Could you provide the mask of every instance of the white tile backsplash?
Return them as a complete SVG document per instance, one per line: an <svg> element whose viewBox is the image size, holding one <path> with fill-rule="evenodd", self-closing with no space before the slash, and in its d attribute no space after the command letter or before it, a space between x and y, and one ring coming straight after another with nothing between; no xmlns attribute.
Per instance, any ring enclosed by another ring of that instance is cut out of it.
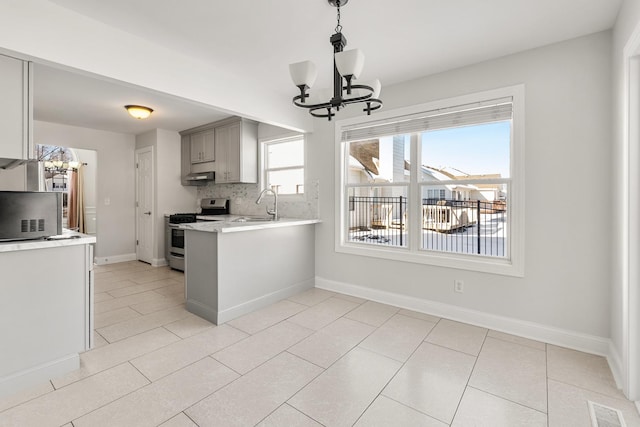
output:
<svg viewBox="0 0 640 427"><path fill-rule="evenodd" d="M216 184L211 183L197 188L198 206L202 198L226 198L230 200L230 214L237 215L245 215L266 216L266 208L273 206L273 196L267 194L259 206L255 203L261 191L259 184ZM303 196L293 195L280 195L278 201L279 216L286 218L319 219L319 181L315 181L305 187L306 192Z"/></svg>

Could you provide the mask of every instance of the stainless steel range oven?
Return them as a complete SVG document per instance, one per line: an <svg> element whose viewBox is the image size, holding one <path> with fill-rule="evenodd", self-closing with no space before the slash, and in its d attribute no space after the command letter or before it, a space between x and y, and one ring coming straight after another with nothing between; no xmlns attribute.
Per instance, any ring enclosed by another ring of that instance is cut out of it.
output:
<svg viewBox="0 0 640 427"><path fill-rule="evenodd" d="M209 220L210 221L215 219L198 219L198 216L224 215L229 213L229 203L228 199L202 199L201 204L201 213L181 213L170 215L167 221L166 234L166 243L168 247L166 254L169 266L173 269L184 271L185 267L185 243L184 230L178 228L180 224L190 223Z"/></svg>

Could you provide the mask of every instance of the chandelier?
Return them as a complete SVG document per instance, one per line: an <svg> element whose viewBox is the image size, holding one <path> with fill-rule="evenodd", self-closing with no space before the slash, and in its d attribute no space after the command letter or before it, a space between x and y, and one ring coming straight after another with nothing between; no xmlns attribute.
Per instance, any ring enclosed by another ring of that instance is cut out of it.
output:
<svg viewBox="0 0 640 427"><path fill-rule="evenodd" d="M340 7L346 5L349 0L328 0L329 4L337 8L337 24L334 34L329 38L334 50L334 76L333 89L320 89L317 94L311 95L308 91L315 82L317 75L316 65L310 61L299 62L289 65L291 77L294 83L300 89L300 94L293 98L293 102L296 106L308 109L311 115L315 117L326 118L330 121L340 109L350 104L361 103L364 107L363 111L369 115L373 111L382 108L382 101L378 98L381 88L380 80L359 84L353 84L360 75L364 65L364 54L358 49L344 51L347 41L342 32L342 27L340 21Z"/></svg>

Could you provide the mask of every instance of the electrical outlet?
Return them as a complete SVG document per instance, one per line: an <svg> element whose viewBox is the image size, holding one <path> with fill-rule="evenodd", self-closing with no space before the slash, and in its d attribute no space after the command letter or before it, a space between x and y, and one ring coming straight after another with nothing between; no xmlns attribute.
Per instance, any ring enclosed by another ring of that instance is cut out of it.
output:
<svg viewBox="0 0 640 427"><path fill-rule="evenodd" d="M464 291L464 282L461 280L454 280L454 291L458 293L463 293Z"/></svg>

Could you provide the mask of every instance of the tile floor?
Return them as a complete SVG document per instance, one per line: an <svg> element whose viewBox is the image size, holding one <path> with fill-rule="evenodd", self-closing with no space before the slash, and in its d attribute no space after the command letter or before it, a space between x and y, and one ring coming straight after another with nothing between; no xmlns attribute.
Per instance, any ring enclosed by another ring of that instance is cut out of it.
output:
<svg viewBox="0 0 640 427"><path fill-rule="evenodd" d="M217 327L184 310L184 279L182 273L135 262L96 267L95 324L96 348L81 355L81 369L0 401L0 425L25 427L144 426L360 426L559 426L590 426L587 400L621 410L629 427L640 426L640 418L634 406L617 390L604 358L345 295L313 289Z"/></svg>

